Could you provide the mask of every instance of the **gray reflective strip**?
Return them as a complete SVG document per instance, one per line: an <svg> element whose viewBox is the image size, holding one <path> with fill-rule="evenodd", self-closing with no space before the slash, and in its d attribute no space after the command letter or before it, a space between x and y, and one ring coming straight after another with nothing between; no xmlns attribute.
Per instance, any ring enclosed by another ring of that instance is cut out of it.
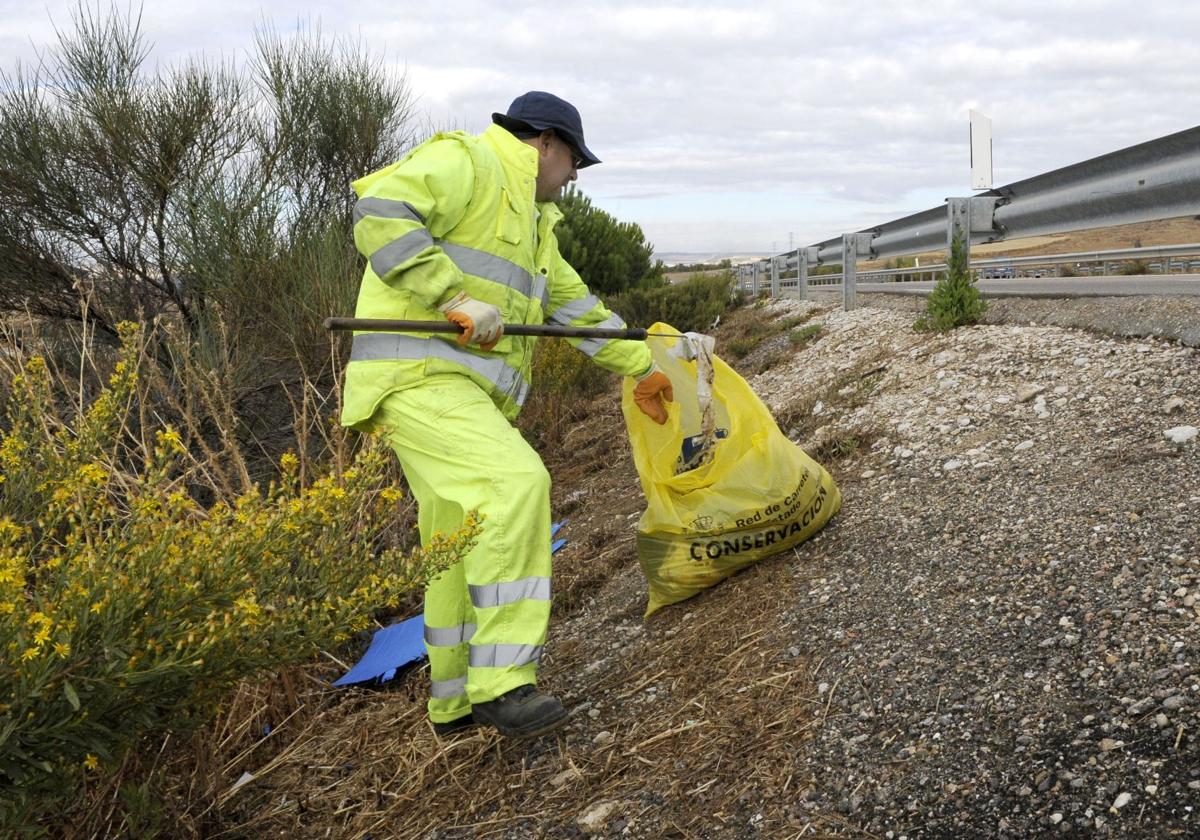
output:
<svg viewBox="0 0 1200 840"><path fill-rule="evenodd" d="M516 399L517 394L523 398L528 386L521 372L507 365L502 357L477 355L451 342L438 339L422 338L392 333L367 333L354 335L350 361L361 361L438 358L459 364L477 373L492 383L500 391Z"/></svg>
<svg viewBox="0 0 1200 840"><path fill-rule="evenodd" d="M547 577L530 577L510 582L482 585L468 585L472 604L477 608L488 608L508 605L525 599L549 601L551 596L551 578Z"/></svg>
<svg viewBox="0 0 1200 840"><path fill-rule="evenodd" d="M523 406L530 390L530 386L528 382L522 382L513 398L514 402L519 406Z"/></svg>
<svg viewBox="0 0 1200 840"><path fill-rule="evenodd" d="M469 663L470 667L498 667L519 666L534 662L539 662L543 646L537 645L496 644L490 645L470 646Z"/></svg>
<svg viewBox="0 0 1200 840"><path fill-rule="evenodd" d="M539 300L542 306L543 312L548 308L549 304L548 278L540 273L534 276L533 288L530 297Z"/></svg>
<svg viewBox="0 0 1200 840"><path fill-rule="evenodd" d="M498 256L489 253L453 243L438 241L439 245L462 272L495 282L529 297L532 289L533 276L523 267Z"/></svg>
<svg viewBox="0 0 1200 840"><path fill-rule="evenodd" d="M411 231L398 239L394 240L373 253L370 258L371 268L378 277L382 278L390 272L435 244L428 230L422 227Z"/></svg>
<svg viewBox="0 0 1200 840"><path fill-rule="evenodd" d="M382 218L400 218L413 220L423 225L425 220L408 202L374 197L367 197L359 200L355 205L353 212L353 223L356 224L367 216Z"/></svg>
<svg viewBox="0 0 1200 840"><path fill-rule="evenodd" d="M592 338L581 341L577 348L589 356L594 356L610 342L617 339ZM599 329L625 329L626 323L615 313L601 323L589 326Z"/></svg>
<svg viewBox="0 0 1200 840"><path fill-rule="evenodd" d="M424 631L424 639L427 645L439 647L453 647L464 643L470 640L476 629L476 624L463 624L455 627L431 627L426 625Z"/></svg>
<svg viewBox="0 0 1200 840"><path fill-rule="evenodd" d="M539 275L535 276L519 265L496 255L457 244L433 239L426 229L422 228L407 234L378 250L371 258L372 269L380 277L433 244L437 244L461 271L496 283L542 302L543 308L548 304L547 279ZM396 202L383 199L363 199L355 205L355 223L364 215L374 215L392 218L408 218L424 223L419 214L405 202ZM388 212L371 212L381 205L380 209Z"/></svg>
<svg viewBox="0 0 1200 840"><path fill-rule="evenodd" d="M465 687L468 679L465 676L457 679L438 681L432 681L430 694L433 699L450 699L465 695Z"/></svg>
<svg viewBox="0 0 1200 840"><path fill-rule="evenodd" d="M584 297L571 300L562 305L549 316L548 321L555 324L570 325L573 320L587 314L601 302L595 295L589 295Z"/></svg>

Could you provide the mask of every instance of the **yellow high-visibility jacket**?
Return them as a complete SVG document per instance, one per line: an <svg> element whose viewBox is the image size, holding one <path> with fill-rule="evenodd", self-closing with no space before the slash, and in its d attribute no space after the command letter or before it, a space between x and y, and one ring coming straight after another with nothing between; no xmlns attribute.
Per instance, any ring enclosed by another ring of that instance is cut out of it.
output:
<svg viewBox="0 0 1200 840"><path fill-rule="evenodd" d="M460 291L500 308L504 323L562 325L619 328L626 325L591 294L579 276L560 255L553 228L563 215L553 202L535 202L537 151L495 124L478 137L457 131L438 134L396 163L353 182L358 198L354 213L355 244L367 260L355 317L446 321L438 307ZM387 393L412 386L433 375L461 374L479 383L509 420L516 418L529 390L534 338L504 335L491 351L458 346L451 334L356 332L345 380L342 425L365 425ZM651 367L651 355L644 342L607 339L568 339L601 366L621 375L641 375Z"/></svg>

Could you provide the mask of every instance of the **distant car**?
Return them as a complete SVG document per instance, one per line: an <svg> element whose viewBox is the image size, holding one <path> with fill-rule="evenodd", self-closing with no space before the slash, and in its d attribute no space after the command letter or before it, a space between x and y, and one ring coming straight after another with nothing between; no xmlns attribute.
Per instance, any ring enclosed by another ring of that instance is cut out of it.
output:
<svg viewBox="0 0 1200 840"><path fill-rule="evenodd" d="M1015 271L1013 267L992 267L983 269L981 276L984 279L1000 279L1011 278L1015 276Z"/></svg>

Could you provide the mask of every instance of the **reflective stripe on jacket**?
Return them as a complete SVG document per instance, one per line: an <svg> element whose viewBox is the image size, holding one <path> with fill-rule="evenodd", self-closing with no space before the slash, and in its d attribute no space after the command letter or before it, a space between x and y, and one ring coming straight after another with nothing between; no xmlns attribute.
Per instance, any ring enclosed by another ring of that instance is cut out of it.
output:
<svg viewBox="0 0 1200 840"><path fill-rule="evenodd" d="M495 124L478 137L455 131L434 136L400 161L353 183L359 199L354 212L355 245L367 259L355 317L445 321L437 307L460 291L499 307L504 323L620 327L625 323L605 308L560 255L553 229L563 214L553 202L535 203L537 151ZM508 418L514 420L529 390L534 337L503 336L492 351L459 347L451 336L415 333L356 333L346 374L342 423L351 427L368 421L385 395L439 374L466 375L479 384ZM650 352L643 341L572 339L568 340L604 368L623 375L641 375L651 364Z"/></svg>

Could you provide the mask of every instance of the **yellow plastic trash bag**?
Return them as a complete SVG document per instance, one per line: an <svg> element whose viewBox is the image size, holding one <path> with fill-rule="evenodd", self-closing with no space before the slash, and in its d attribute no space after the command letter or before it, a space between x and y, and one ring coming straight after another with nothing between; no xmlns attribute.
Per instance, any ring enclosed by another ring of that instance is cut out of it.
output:
<svg viewBox="0 0 1200 840"><path fill-rule="evenodd" d="M766 407L737 373L712 354L712 338L690 333L681 338L651 337L648 341L654 359L674 385L666 425L659 426L639 410L633 400L633 381L625 379L622 407L647 506L639 522L637 540L638 558L649 583L648 616L663 606L687 599L760 559L789 549L814 535L840 507L840 492L828 472L784 436ZM659 322L649 332L679 334L674 328Z"/></svg>

